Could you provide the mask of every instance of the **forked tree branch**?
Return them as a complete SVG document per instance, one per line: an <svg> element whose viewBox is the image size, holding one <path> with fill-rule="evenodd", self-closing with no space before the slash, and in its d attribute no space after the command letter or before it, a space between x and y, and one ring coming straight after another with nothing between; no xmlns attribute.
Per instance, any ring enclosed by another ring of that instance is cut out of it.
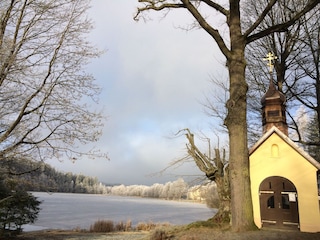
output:
<svg viewBox="0 0 320 240"><path fill-rule="evenodd" d="M224 56L228 59L232 56L231 55L230 51L226 45L218 30L212 27L211 26L202 15L198 10L191 2L190 0L181 0L185 5L188 10L193 16L197 21L202 28L215 40ZM229 18L227 15L227 19Z"/></svg>
<svg viewBox="0 0 320 240"><path fill-rule="evenodd" d="M283 23L274 25L257 33L246 37L246 44L250 44L249 43L261 38L262 38L272 33L277 32L282 32L287 31L288 27L292 26L295 22L299 20L302 16L311 10L320 3L319 0L309 0L307 4L301 11L297 13L289 20ZM252 32L254 29L251 30L251 31Z"/></svg>
<svg viewBox="0 0 320 240"><path fill-rule="evenodd" d="M226 45L218 30L212 27L206 20L198 10L192 2L199 2L192 0L181 0L182 3L169 3L165 0L138 0L138 2L146 4L144 5L146 6L138 8L135 17L134 15L134 20L138 21L142 12L152 10L156 11L160 11L164 9L181 8L186 8L193 16L199 24L216 42L224 55L228 60L231 56L230 51ZM228 22L229 16L229 11L225 9L220 5L209 0L200 0L205 3L209 6L226 16Z"/></svg>
<svg viewBox="0 0 320 240"><path fill-rule="evenodd" d="M214 38L222 52L228 60L230 57L230 51L226 45L218 30L212 27L208 24L206 20L198 10L193 3L202 2L206 4L220 13L227 17L227 23L231 12L219 5L213 1L209 0L181 0L182 3L170 3L166 0L138 0L138 2L143 3L144 7L137 8L137 11L134 17L134 20L138 21L142 12L151 10L158 11L165 9L182 8L186 8L193 16L199 24L207 33ZM277 1L278 0L273 0L268 3L266 7L255 22L243 35L246 39L246 44L250 44L249 43L264 37L272 33L277 32L281 32L285 31L305 14L315 7L319 2L319 0L310 0L307 4L301 11L297 13L289 20L283 23L272 26L257 33L250 35L264 19L265 17L270 11Z"/></svg>
<svg viewBox="0 0 320 240"><path fill-rule="evenodd" d="M257 27L262 22L265 17L269 12L275 4L277 1L278 0L274 0L270 1L266 7L255 22L255 23L251 25L249 29L247 29L247 30L244 34L245 38L246 37L254 31Z"/></svg>
<svg viewBox="0 0 320 240"><path fill-rule="evenodd" d="M172 3L165 3L165 0L138 0L138 2L143 3L146 5L143 7L137 8L137 11L134 17L134 21L138 21L142 12L152 10L156 11L160 11L164 9L179 8L185 8L185 6L184 4Z"/></svg>
<svg viewBox="0 0 320 240"><path fill-rule="evenodd" d="M217 178L221 178L225 176L224 172L225 160L224 161L225 154L223 155L223 159L221 159L219 149L215 149L215 156L213 159L212 157L202 153L196 145L194 141L194 136L188 128L181 130L176 134L178 134L182 132L186 132L185 135L188 140L188 142L186 145L188 153L188 155L192 157L197 166L202 172L206 174L207 178L211 180L212 181L216 181Z"/></svg>
<svg viewBox="0 0 320 240"><path fill-rule="evenodd" d="M205 3L209 6L213 8L227 17L229 16L229 11L221 6L221 5L214 2L210 0L200 0L200 1Z"/></svg>

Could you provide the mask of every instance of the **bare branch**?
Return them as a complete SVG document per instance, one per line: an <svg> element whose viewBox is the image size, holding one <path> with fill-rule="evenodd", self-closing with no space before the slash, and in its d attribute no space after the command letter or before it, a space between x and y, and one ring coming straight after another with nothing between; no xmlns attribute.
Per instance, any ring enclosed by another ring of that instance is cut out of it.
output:
<svg viewBox="0 0 320 240"><path fill-rule="evenodd" d="M223 39L219 33L219 31L211 26L202 15L195 6L195 5L190 2L194 2L196 3L199 1L181 0L182 3L169 3L165 0L139 0L139 2L145 4L145 6L137 9L137 13L134 17L134 20L139 20L139 16L145 11L153 10L156 11L160 11L165 9L182 8L186 8L193 16L199 24L217 43L222 52L228 60L230 56L230 52ZM216 10L221 13L228 18L230 13L220 5L209 0L200 1L205 3Z"/></svg>
<svg viewBox="0 0 320 240"><path fill-rule="evenodd" d="M164 9L181 8L185 8L185 6L184 4L172 3L165 3L165 1L163 0L139 0L138 2L146 4L144 5L146 6L139 8L137 8L137 11L134 17L134 21L138 21L142 12L152 10L156 11L160 11Z"/></svg>
<svg viewBox="0 0 320 240"><path fill-rule="evenodd" d="M257 27L264 19L265 17L269 12L277 1L278 0L271 0L273 1L269 1L266 7L255 22L255 23L250 26L248 30L244 33L245 38L246 37L254 31Z"/></svg>
<svg viewBox="0 0 320 240"><path fill-rule="evenodd" d="M193 4L188 0L181 0L184 4L188 10L193 16L197 21L202 28L215 40L224 56L228 59L231 57L230 51L226 45L218 30L212 27L206 20Z"/></svg>
<svg viewBox="0 0 320 240"><path fill-rule="evenodd" d="M79 144L95 142L101 134L102 121L103 117L100 113L92 110L93 108L82 101L84 97L96 103L100 88L96 85L92 76L84 71L84 66L93 58L98 57L101 53L88 42L84 36L89 33L92 28L92 22L84 16L88 8L89 1L77 1L79 0L42 2L25 0L21 1L7 1L5 8L0 16L0 102L0 138L2 158L9 158L13 156L30 156L37 161L46 158L59 158L79 156L81 151L77 149ZM93 153L96 158L105 155L93 151L87 152L82 151L84 155Z"/></svg>
<svg viewBox="0 0 320 240"><path fill-rule="evenodd" d="M277 32L282 32L287 31L287 29L297 21L305 14L311 10L319 4L319 0L309 0L308 4L299 12L297 13L289 20L280 24L277 24L272 26L257 33L246 37L246 44L250 44L249 43L261 38L262 38L272 33ZM251 33L253 30L252 28Z"/></svg>
<svg viewBox="0 0 320 240"><path fill-rule="evenodd" d="M6 197L2 199L0 199L0 203L4 202L12 198L13 198L13 196L9 196L7 197Z"/></svg>
<svg viewBox="0 0 320 240"><path fill-rule="evenodd" d="M213 8L224 15L228 18L229 16L229 12L228 10L224 8L220 5L210 0L200 0L200 1L205 3L209 6Z"/></svg>

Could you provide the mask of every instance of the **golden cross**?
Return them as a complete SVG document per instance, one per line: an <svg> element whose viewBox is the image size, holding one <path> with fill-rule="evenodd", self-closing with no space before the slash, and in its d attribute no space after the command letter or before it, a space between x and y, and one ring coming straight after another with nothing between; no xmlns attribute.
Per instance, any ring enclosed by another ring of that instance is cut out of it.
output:
<svg viewBox="0 0 320 240"><path fill-rule="evenodd" d="M267 58L262 59L268 61L268 64L267 64L269 67L269 72L272 73L274 65L274 64L273 60L277 59L277 55L276 57L273 53L269 52L267 55Z"/></svg>

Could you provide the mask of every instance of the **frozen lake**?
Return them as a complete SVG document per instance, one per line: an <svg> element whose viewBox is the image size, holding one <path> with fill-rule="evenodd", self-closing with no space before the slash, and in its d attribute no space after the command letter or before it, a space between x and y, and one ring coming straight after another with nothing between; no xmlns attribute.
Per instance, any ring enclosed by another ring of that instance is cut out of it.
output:
<svg viewBox="0 0 320 240"><path fill-rule="evenodd" d="M147 222L151 221L155 223L168 222L174 225L185 224L200 220L206 220L214 215L216 210L210 209L204 204L185 202L170 201L155 199L127 197L103 195L80 194L60 193L56 193L50 194L46 193L34 192L33 195L43 202L40 206L41 210L37 221L32 225L23 226L25 231L45 229L71 229L79 227L88 229L96 220L111 220L115 223L121 221L125 222L131 219L133 227L139 222Z"/></svg>

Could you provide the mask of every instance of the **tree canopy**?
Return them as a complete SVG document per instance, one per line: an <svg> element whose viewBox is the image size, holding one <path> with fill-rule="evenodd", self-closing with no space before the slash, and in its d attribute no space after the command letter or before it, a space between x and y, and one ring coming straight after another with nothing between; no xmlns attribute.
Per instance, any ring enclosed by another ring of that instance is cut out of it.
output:
<svg viewBox="0 0 320 240"><path fill-rule="evenodd" d="M319 115L320 96L319 87L320 74L319 73L319 13L319 5L289 27L287 31L270 34L268 37L255 41L246 48L247 61L248 65L246 73L247 81L250 85L248 96L249 118L250 129L248 129L251 143L255 142L257 137L261 137L261 125L260 100L268 87L270 77L263 61L261 61L261 56L266 56L268 52L273 52L278 58L274 61L275 71L274 82L278 87L278 89L286 95L287 116L291 139L306 146L311 145L318 146L320 141L302 138L306 129L299 127L298 116L300 107L304 105L305 111L308 116L313 118L314 114ZM300 1L289 1L285 6L287 11L277 8L268 13L267 17L263 24L264 25L270 26L281 19L289 19L293 12L304 2ZM263 1L250 1L245 10L246 13L256 16L261 8ZM319 117L316 123L319 130Z"/></svg>
<svg viewBox="0 0 320 240"><path fill-rule="evenodd" d="M32 0L15 1L5 0L0 2L0 158L3 159L27 157L34 160L57 159L76 159L82 154L97 154L97 152L83 151L78 148L81 144L97 141L101 133L102 117L96 106L100 89L95 83L92 75L87 73L85 67L91 59L99 56L101 52L85 39L92 27L92 23L88 18L86 11L89 7L89 1L85 0L50 1Z"/></svg>

